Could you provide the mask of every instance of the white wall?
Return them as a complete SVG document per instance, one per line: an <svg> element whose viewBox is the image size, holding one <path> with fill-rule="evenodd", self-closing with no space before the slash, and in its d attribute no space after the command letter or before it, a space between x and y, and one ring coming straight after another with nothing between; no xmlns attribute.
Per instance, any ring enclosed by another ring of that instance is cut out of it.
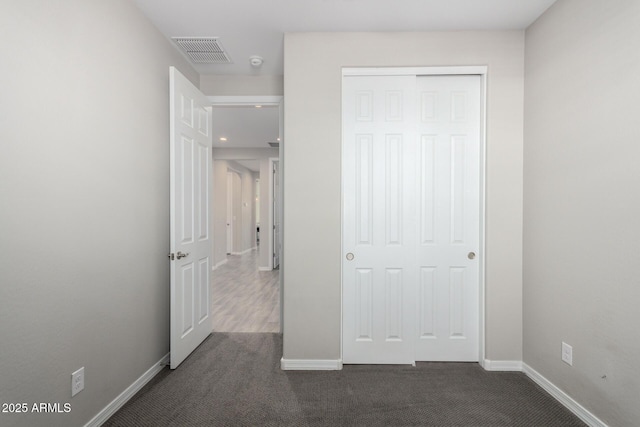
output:
<svg viewBox="0 0 640 427"><path fill-rule="evenodd" d="M258 200L259 192L259 186L260 172L252 172L252 196L253 194L252 200L253 202L252 207L251 220L256 228L259 223L259 198ZM253 242L255 246L257 243L257 233Z"/></svg>
<svg viewBox="0 0 640 427"><path fill-rule="evenodd" d="M284 212L286 231L284 238L284 260L287 266L284 281L284 356L288 359L336 359L340 358L341 278L340 264L341 256L341 67L361 66L488 65L488 95L486 281L486 304L487 358L494 360L521 360L522 354L522 269L522 186L524 35L521 31L508 32L360 33L291 33L285 35L285 89Z"/></svg>
<svg viewBox="0 0 640 427"><path fill-rule="evenodd" d="M255 200L254 181L253 172L247 169L241 174L241 181L242 191L241 200L242 230L241 250L243 253L248 250L256 248L256 229L254 209Z"/></svg>
<svg viewBox="0 0 640 427"><path fill-rule="evenodd" d="M526 31L524 285L524 361L611 426L640 426L640 369L640 342L638 334L640 292L638 243L640 239L640 121L638 117L640 97L640 3L636 0L603 1L595 0L560 0ZM573 367L561 362L561 341L573 345Z"/></svg>
<svg viewBox="0 0 640 427"><path fill-rule="evenodd" d="M70 402L73 410L66 414L0 414L2 426L78 426L86 423L169 351L169 93L169 65L175 65L197 85L199 76L129 0L90 1L76 0L57 2L26 0L0 2L0 79L3 83L0 107L0 283L0 402ZM70 373L85 366L85 390L70 398Z"/></svg>
<svg viewBox="0 0 640 427"><path fill-rule="evenodd" d="M237 255L241 253L244 249L242 244L244 239L244 229L246 225L244 223L244 216L242 213L242 204L243 192L241 174L234 172L227 176L230 177L232 182L231 186L233 194L231 195L232 207L231 211L232 219L232 226L233 230L232 237L233 242L231 254Z"/></svg>
<svg viewBox="0 0 640 427"><path fill-rule="evenodd" d="M214 230L213 235L213 248L214 266L221 265L227 258L227 174L228 168L226 162L222 161L214 160L213 165L213 207L212 211L213 215L213 226Z"/></svg>

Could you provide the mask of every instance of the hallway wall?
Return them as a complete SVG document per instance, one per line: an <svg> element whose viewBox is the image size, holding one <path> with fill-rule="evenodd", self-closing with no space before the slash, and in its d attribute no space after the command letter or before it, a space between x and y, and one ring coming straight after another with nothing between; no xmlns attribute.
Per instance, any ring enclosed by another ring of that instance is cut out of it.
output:
<svg viewBox="0 0 640 427"><path fill-rule="evenodd" d="M233 160L222 160L217 158L217 151L213 150L214 162L213 166L214 174L213 214L214 218L214 265L218 265L227 258L227 172L230 168L238 172L239 178L234 188L239 190L233 196L236 214L237 228L241 232L234 235L233 253L241 253L256 246L255 209L255 193L254 174L248 169Z"/></svg>
<svg viewBox="0 0 640 427"><path fill-rule="evenodd" d="M268 201L269 193L269 177L271 173L269 166L269 158L279 158L279 148L217 148L212 151L215 159L260 159L260 176L265 178L260 180L260 192L262 200L260 205L261 227L259 253L259 268L265 270L269 269L271 254L271 242L268 231L268 219L271 205Z"/></svg>
<svg viewBox="0 0 640 427"><path fill-rule="evenodd" d="M49 1L0 1L0 37L2 97L0 104L0 230L0 379L0 403L70 402L72 411L60 414L0 414L1 426L82 426L169 352L169 119L169 65L174 65L197 86L199 76L162 34L158 32L130 0L87 1L83 0ZM85 389L73 398L69 395L71 373L85 366Z"/></svg>

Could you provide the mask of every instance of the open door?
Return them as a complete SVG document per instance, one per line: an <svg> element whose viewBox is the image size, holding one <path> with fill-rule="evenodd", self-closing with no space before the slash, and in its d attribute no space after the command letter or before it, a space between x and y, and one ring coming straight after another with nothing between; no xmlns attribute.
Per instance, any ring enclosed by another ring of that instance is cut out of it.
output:
<svg viewBox="0 0 640 427"><path fill-rule="evenodd" d="M206 97L174 67L170 67L170 239L171 251L169 255L171 265L170 338L170 368L175 369L212 331L210 270L212 265L212 218L211 211L212 147L212 112Z"/></svg>

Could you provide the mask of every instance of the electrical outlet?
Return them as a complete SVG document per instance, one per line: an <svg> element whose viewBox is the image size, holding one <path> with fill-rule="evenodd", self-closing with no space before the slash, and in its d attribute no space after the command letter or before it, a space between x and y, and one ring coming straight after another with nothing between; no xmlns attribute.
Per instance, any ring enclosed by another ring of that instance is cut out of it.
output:
<svg viewBox="0 0 640 427"><path fill-rule="evenodd" d="M84 367L82 367L71 374L71 395L72 397L84 389Z"/></svg>
<svg viewBox="0 0 640 427"><path fill-rule="evenodd" d="M561 356L562 360L563 361L569 365L572 366L572 346L564 342L562 342L562 352Z"/></svg>

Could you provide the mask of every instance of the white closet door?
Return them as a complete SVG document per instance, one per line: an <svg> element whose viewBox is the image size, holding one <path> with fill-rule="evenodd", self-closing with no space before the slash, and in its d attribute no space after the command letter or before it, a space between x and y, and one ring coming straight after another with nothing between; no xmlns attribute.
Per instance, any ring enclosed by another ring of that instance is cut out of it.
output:
<svg viewBox="0 0 640 427"><path fill-rule="evenodd" d="M480 76L347 76L343 81L343 363L412 363L416 360L445 361L478 361L479 313L480 123Z"/></svg>
<svg viewBox="0 0 640 427"><path fill-rule="evenodd" d="M479 268L480 160L480 76L425 76L417 78L419 147L416 154L419 159L419 187L418 300L418 340L416 346L416 361L477 361L479 356L478 346L479 332Z"/></svg>
<svg viewBox="0 0 640 427"><path fill-rule="evenodd" d="M345 77L343 88L343 196L344 206L343 229L343 359L344 363L409 364L414 362L415 328L415 306L417 274L415 252L417 240L415 192L415 156L416 132L415 77Z"/></svg>

